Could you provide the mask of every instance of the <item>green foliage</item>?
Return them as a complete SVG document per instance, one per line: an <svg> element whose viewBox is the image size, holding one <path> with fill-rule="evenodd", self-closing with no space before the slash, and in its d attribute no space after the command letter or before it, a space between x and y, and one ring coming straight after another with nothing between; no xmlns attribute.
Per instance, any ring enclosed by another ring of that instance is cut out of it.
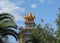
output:
<svg viewBox="0 0 60 43"><path fill-rule="evenodd" d="M15 24L13 16L7 13L4 14L3 12L1 15L0 13L0 28L4 29L2 28L6 29L4 28L8 28L12 27L17 28L17 25Z"/></svg>
<svg viewBox="0 0 60 43"><path fill-rule="evenodd" d="M45 26L45 28L43 28L39 25L37 25L35 30L32 31L32 36L31 37L33 42L36 43L54 43L55 42L55 38L53 32L50 32L52 31L48 29L47 31L47 28L46 27L48 27L49 28L48 24L47 26L45 24L46 28ZM52 29L52 30L53 30L54 29ZM50 28L50 29L51 29L51 28Z"/></svg>
<svg viewBox="0 0 60 43"><path fill-rule="evenodd" d="M57 43L60 43L60 9L57 10L59 10L59 14L56 16L58 16L56 22L57 28L56 35Z"/></svg>
<svg viewBox="0 0 60 43"><path fill-rule="evenodd" d="M3 13L1 14L0 15L0 37L1 35L0 39L1 39L0 41L4 41L2 39L4 36L11 35L13 35L16 39L17 41L18 37L18 34L16 33L17 32L12 29L9 28L12 28L17 29L17 26L14 21L14 17L11 15L7 13Z"/></svg>
<svg viewBox="0 0 60 43"><path fill-rule="evenodd" d="M58 8L59 12L57 16L56 23L57 29L55 33L52 27L51 29L51 26L49 24L45 24L44 28L43 28L39 25L37 25L35 30L32 31L32 40L33 42L38 41L35 43L60 43L60 7L59 10ZM44 21L42 20L41 20L42 22Z"/></svg>

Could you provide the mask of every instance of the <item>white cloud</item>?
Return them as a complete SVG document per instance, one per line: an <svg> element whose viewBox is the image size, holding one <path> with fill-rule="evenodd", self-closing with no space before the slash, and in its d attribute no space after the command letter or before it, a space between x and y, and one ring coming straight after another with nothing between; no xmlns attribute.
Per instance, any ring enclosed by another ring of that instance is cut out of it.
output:
<svg viewBox="0 0 60 43"><path fill-rule="evenodd" d="M55 4L53 1L53 0L48 0L48 4L53 4L51 5Z"/></svg>
<svg viewBox="0 0 60 43"><path fill-rule="evenodd" d="M48 2L48 4L53 4L51 5L55 4L52 2Z"/></svg>
<svg viewBox="0 0 60 43"><path fill-rule="evenodd" d="M20 21L18 20L23 20L23 18L19 15L20 13L25 11L25 8L17 6L17 5L14 4L16 3L13 3L8 0L0 0L0 13L4 13L3 12L12 14L15 18L15 20Z"/></svg>
<svg viewBox="0 0 60 43"><path fill-rule="evenodd" d="M35 9L37 5L38 4L32 4L31 7Z"/></svg>
<svg viewBox="0 0 60 43"><path fill-rule="evenodd" d="M24 21L24 18L23 17L19 15L15 15L15 20L18 21L19 20Z"/></svg>
<svg viewBox="0 0 60 43"><path fill-rule="evenodd" d="M23 0L16 0L17 4L17 5L21 5L25 3L25 1Z"/></svg>
<svg viewBox="0 0 60 43"><path fill-rule="evenodd" d="M26 2L22 0L21 3L22 3Z"/></svg>
<svg viewBox="0 0 60 43"><path fill-rule="evenodd" d="M54 5L52 4L54 4L53 0L38 0L41 2L39 3L45 3Z"/></svg>
<svg viewBox="0 0 60 43"><path fill-rule="evenodd" d="M45 3L45 0L38 0L42 3Z"/></svg>

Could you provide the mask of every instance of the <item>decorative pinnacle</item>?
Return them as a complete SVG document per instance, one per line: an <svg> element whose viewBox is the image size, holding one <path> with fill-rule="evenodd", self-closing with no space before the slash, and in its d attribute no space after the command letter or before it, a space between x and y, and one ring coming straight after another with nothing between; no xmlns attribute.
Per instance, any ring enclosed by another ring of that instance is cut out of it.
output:
<svg viewBox="0 0 60 43"><path fill-rule="evenodd" d="M31 12L28 16L28 12L26 15L25 13L24 19L27 21L33 21L35 17L36 16L31 15L33 14Z"/></svg>

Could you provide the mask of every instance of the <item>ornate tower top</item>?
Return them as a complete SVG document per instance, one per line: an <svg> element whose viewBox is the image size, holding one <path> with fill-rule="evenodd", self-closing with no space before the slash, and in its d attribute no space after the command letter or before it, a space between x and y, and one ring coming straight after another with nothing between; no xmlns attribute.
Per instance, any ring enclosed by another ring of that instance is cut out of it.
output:
<svg viewBox="0 0 60 43"><path fill-rule="evenodd" d="M33 14L31 12L28 16L28 12L26 15L25 13L24 19L27 21L33 21L35 17L36 16L31 15Z"/></svg>
<svg viewBox="0 0 60 43"><path fill-rule="evenodd" d="M24 17L25 21L25 29L31 29L35 27L35 23L34 20L35 16L31 15L33 14L31 12L28 16L28 12L27 15L26 13Z"/></svg>

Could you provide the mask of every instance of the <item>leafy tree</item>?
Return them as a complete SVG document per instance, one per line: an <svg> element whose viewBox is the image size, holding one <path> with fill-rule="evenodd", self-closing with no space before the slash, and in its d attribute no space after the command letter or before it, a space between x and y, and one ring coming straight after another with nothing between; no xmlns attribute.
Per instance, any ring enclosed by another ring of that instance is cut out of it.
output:
<svg viewBox="0 0 60 43"><path fill-rule="evenodd" d="M39 43L40 41L40 36L41 34L39 33L42 33L42 29L40 29L40 25L37 25L36 27L37 29L32 30L32 39L33 43Z"/></svg>
<svg viewBox="0 0 60 43"><path fill-rule="evenodd" d="M58 16L56 21L57 29L56 33L57 43L60 43L60 7L59 10L58 8L59 12L57 16Z"/></svg>
<svg viewBox="0 0 60 43"><path fill-rule="evenodd" d="M9 35L13 35L16 39L17 41L18 37L18 34L16 33L17 32L12 29L9 28L12 28L17 29L17 26L14 21L14 17L11 15L7 13L3 13L1 14L0 15L0 43L4 42L3 41L2 37L3 38L5 36Z"/></svg>
<svg viewBox="0 0 60 43"><path fill-rule="evenodd" d="M35 30L32 30L32 37L31 35L32 39L32 42L35 43L54 43L55 42L55 38L53 34L53 30L52 32L53 29L49 27L50 26L46 24L44 28L41 27L41 25L37 25Z"/></svg>

